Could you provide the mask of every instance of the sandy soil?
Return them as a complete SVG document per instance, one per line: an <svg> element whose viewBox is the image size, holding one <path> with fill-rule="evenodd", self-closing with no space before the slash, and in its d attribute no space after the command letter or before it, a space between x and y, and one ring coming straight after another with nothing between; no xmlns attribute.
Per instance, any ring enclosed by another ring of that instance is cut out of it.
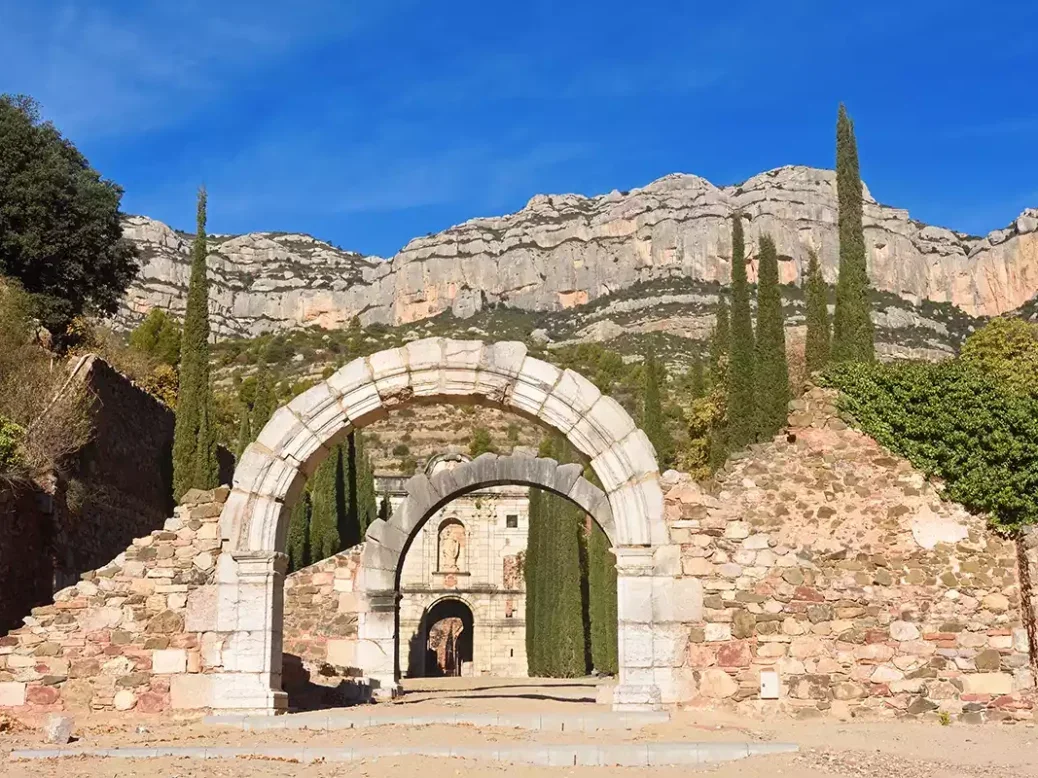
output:
<svg viewBox="0 0 1038 778"><path fill-rule="evenodd" d="M395 726L343 731L317 732L282 730L254 733L202 724L198 717L166 718L137 715L98 715L79 718L75 734L79 745L102 747L157 744L194 745L230 745L306 743L312 745L480 745L490 743L570 743L733 740L796 742L801 753L744 760L705 768L547 768L443 758L387 758L354 763L309 765L264 759L215 760L207 761L182 759L116 760L81 758L41 762L9 762L10 750L45 746L32 723L0 734L0 775L15 778L76 778L94 776L137 778L252 778L303 776L322 778L337 776L452 778L505 775L526 778L542 776L646 776L672 778L694 772L725 778L767 778L778 775L811 778L1034 778L1038 775L1038 728L1032 725L942 726L935 723L884 721L842 723L747 720L716 713L686 711L675 713L670 722L640 729L589 733L540 732L498 727L436 726L412 727ZM465 679L461 681L411 683L408 695L391 705L392 711L417 715L438 712L587 712L606 709L595 705L593 682L544 682Z"/></svg>

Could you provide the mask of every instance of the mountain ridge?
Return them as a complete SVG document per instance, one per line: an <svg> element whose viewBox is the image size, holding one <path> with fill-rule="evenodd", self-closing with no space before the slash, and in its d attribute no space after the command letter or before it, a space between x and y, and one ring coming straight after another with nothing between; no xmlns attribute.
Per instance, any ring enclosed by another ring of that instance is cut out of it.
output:
<svg viewBox="0 0 1038 778"><path fill-rule="evenodd" d="M348 251L302 233L263 232L213 237L210 244L211 305L215 332L224 336L253 336L269 331L312 325L336 329L358 315L364 324L409 324L449 311L463 319L492 304L542 312L572 309L640 283L675 277L725 285L730 277L730 215L738 210L746 217L751 281L755 276L756 238L766 231L775 238L781 256L780 279L788 285L801 282L809 248L818 251L826 281L835 282L838 258L834 172L800 166L786 166L755 175L742 183L720 188L694 174L672 173L634 190L596 195L537 194L514 214L473 218L434 234L413 238L389 260ZM1038 293L1038 209L1027 209L1006 228L981 237L918 222L905 210L878 203L864 186L866 240L873 286L916 305L926 301L953 304L969 316L988 316L1014 311ZM127 217L124 233L141 248L142 268L115 320L119 326L130 327L155 305L177 312L183 309L189 272L189 236L146 216Z"/></svg>

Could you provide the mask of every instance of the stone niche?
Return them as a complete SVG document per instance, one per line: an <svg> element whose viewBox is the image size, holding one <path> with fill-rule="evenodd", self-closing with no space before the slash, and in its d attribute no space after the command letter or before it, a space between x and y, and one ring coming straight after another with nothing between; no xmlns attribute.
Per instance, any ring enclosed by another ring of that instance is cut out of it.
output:
<svg viewBox="0 0 1038 778"><path fill-rule="evenodd" d="M941 710L968 719L1030 718L1035 701L1035 666L1032 643L1034 596L1031 588L1037 557L1033 535L1016 542L989 531L984 520L943 499L922 474L838 418L833 392L814 388L791 406L790 428L773 441L732 457L708 492L681 474L666 475L666 512L673 540L681 545L682 575L701 580L704 592L703 619L689 625L686 664L696 679L696 704L731 704L759 712L778 706L796 715L871 713L903 716ZM778 701L761 700L761 672L767 670L779 674Z"/></svg>

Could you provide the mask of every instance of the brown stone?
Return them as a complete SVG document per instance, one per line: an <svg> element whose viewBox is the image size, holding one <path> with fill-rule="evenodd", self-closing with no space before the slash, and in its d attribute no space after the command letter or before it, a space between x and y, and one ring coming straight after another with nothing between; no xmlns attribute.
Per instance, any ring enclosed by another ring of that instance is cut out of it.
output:
<svg viewBox="0 0 1038 778"><path fill-rule="evenodd" d="M1001 665L1001 656L998 651L990 649L979 652L974 660L977 670L988 671L996 671L1000 669Z"/></svg>
<svg viewBox="0 0 1038 778"><path fill-rule="evenodd" d="M60 693L65 709L75 711L84 711L89 710L93 695L93 689L89 680L83 679L69 679L61 686Z"/></svg>
<svg viewBox="0 0 1038 778"><path fill-rule="evenodd" d="M755 615L747 611L741 610L734 613L732 620L732 636L741 639L752 637L755 631L756 620Z"/></svg>
<svg viewBox="0 0 1038 778"><path fill-rule="evenodd" d="M170 610L166 610L159 613L150 620L145 631L149 633L158 633L167 634L176 633L182 631L184 627L183 616L179 613Z"/></svg>
<svg viewBox="0 0 1038 778"><path fill-rule="evenodd" d="M148 684L150 679L150 674L145 672L135 672L116 678L116 686L123 688L134 688Z"/></svg>
<svg viewBox="0 0 1038 778"><path fill-rule="evenodd" d="M157 650L166 649L169 645L169 638L164 636L157 636L149 636L145 641L143 646L145 650Z"/></svg>
<svg viewBox="0 0 1038 778"><path fill-rule="evenodd" d="M100 673L100 660L91 658L71 661L69 675L72 678L86 678L95 676Z"/></svg>

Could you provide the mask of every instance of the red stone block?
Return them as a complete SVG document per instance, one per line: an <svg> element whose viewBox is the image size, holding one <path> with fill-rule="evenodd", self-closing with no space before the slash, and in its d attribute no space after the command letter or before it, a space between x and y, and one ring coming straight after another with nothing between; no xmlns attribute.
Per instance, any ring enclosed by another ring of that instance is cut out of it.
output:
<svg viewBox="0 0 1038 778"><path fill-rule="evenodd" d="M794 592L794 599L820 603L825 601L824 597L818 590L805 586L798 586Z"/></svg>
<svg viewBox="0 0 1038 778"><path fill-rule="evenodd" d="M109 644L104 647L103 651L104 655L109 656L119 656L123 654L122 646L114 644Z"/></svg>
<svg viewBox="0 0 1038 778"><path fill-rule="evenodd" d="M145 692L138 695L136 710L142 713L158 713L167 710L169 706L169 697L167 693Z"/></svg>
<svg viewBox="0 0 1038 778"><path fill-rule="evenodd" d="M868 630L865 635L865 641L867 644L882 643L886 642L890 636L886 630Z"/></svg>
<svg viewBox="0 0 1038 778"><path fill-rule="evenodd" d="M719 666L724 667L746 667L750 665L752 657L749 645L744 642L734 642L721 645L717 651L717 661Z"/></svg>
<svg viewBox="0 0 1038 778"><path fill-rule="evenodd" d="M30 705L54 705L60 701L60 693L57 687L47 686L31 686L26 689L26 703Z"/></svg>
<svg viewBox="0 0 1038 778"><path fill-rule="evenodd" d="M0 647L5 647L16 646L19 644L19 640L17 636L13 635L6 636L0 637Z"/></svg>

